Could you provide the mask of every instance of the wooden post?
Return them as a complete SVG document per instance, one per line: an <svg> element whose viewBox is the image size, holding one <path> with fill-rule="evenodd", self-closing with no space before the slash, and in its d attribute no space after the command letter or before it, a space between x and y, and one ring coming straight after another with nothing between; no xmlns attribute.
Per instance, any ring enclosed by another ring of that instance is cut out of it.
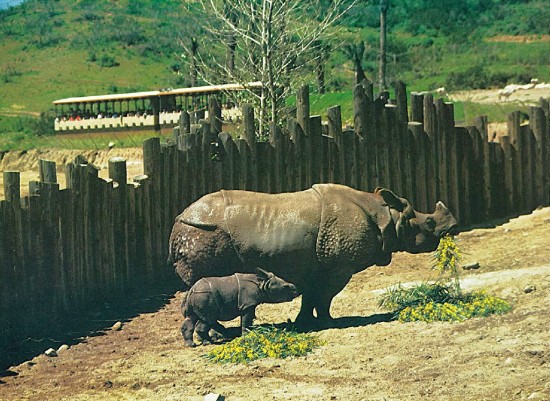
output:
<svg viewBox="0 0 550 401"><path fill-rule="evenodd" d="M311 146L311 158L310 162L311 176L311 184L321 183L321 174L322 166L324 162L323 158L322 143L322 121L321 116L317 115L315 116L311 116L309 125L310 129L310 134L309 139Z"/></svg>
<svg viewBox="0 0 550 401"><path fill-rule="evenodd" d="M415 184L416 202L415 206L419 211L426 212L428 209L428 172L429 164L427 158L427 154L426 143L428 139L423 131L422 123L420 122L412 121L407 124L409 129L414 138L414 145L412 148L412 155L410 155L412 163L412 173L415 177Z"/></svg>
<svg viewBox="0 0 550 401"><path fill-rule="evenodd" d="M484 219L495 216L494 201L493 189L495 185L491 171L491 161L489 149L488 126L488 116L479 116L474 119L474 123L480 137L480 142L481 146L480 155L482 165L483 173L482 177L483 181L482 185L483 201L485 213L482 218Z"/></svg>
<svg viewBox="0 0 550 401"><path fill-rule="evenodd" d="M328 131L329 136L333 138L334 146L331 146L331 153L330 162L336 164L331 166L332 170L332 182L342 183L342 184L346 182L344 163L345 162L343 154L344 150L344 145L342 135L342 131L341 110L340 106L334 106L327 109Z"/></svg>
<svg viewBox="0 0 550 401"><path fill-rule="evenodd" d="M364 90L365 88L365 93L368 98L372 101L374 100L374 88L373 83L369 80L365 78L364 80L359 83L363 86Z"/></svg>
<svg viewBox="0 0 550 401"><path fill-rule="evenodd" d="M126 160L121 157L111 157L108 162L109 178L118 184L119 187L125 187L127 183L127 175Z"/></svg>
<svg viewBox="0 0 550 401"><path fill-rule="evenodd" d="M411 100L410 121L418 122L423 124L424 120L424 112L423 108L424 104L424 95L417 93L413 92L410 96Z"/></svg>
<svg viewBox="0 0 550 401"><path fill-rule="evenodd" d="M424 113L423 118L424 126L424 130L432 139L437 129L436 118L436 113L432 95L429 94L424 97L424 105L423 109Z"/></svg>
<svg viewBox="0 0 550 401"><path fill-rule="evenodd" d="M157 136L153 138L150 138L144 141L143 146L143 150L144 174L148 176L157 178L160 171L160 140Z"/></svg>
<svg viewBox="0 0 550 401"><path fill-rule="evenodd" d="M504 173L505 196L506 200L506 209L509 214L513 213L517 211L515 198L514 193L515 192L514 183L515 152L510 142L510 138L508 135L500 137L500 143L503 151Z"/></svg>
<svg viewBox="0 0 550 401"><path fill-rule="evenodd" d="M19 204L20 200L20 172L16 171L6 171L3 173L4 187L4 192L6 201Z"/></svg>
<svg viewBox="0 0 550 401"><path fill-rule="evenodd" d="M529 125L522 125L520 128L520 136L522 144L521 151L522 170L523 178L522 182L523 184L520 193L522 205L522 213L530 212L537 207L535 187L536 185L536 169L535 165L536 145L536 139Z"/></svg>
<svg viewBox="0 0 550 401"><path fill-rule="evenodd" d="M526 212L526 206L521 198L523 198L521 195L524 188L524 177L523 172L524 168L523 151L523 138L521 137L520 126L520 111L514 111L516 112L509 113L507 117L508 135L510 139L510 144L515 148L515 154L513 171L516 178L514 191L516 192L517 196L516 198L517 204L515 205L516 209L514 212Z"/></svg>
<svg viewBox="0 0 550 401"><path fill-rule="evenodd" d="M40 181L46 183L57 183L56 168L56 162L40 159L39 162Z"/></svg>
<svg viewBox="0 0 550 401"><path fill-rule="evenodd" d="M354 103L354 129L356 135L363 139L367 138L368 123L367 118L367 103L368 99L363 86L359 84L354 87L353 95Z"/></svg>
<svg viewBox="0 0 550 401"><path fill-rule="evenodd" d="M239 189L240 172L239 153L237 146L231 137L231 135L227 133L220 133L220 138L225 154L223 161L222 160L223 166L222 175L223 185L225 189Z"/></svg>
<svg viewBox="0 0 550 401"><path fill-rule="evenodd" d="M162 164L161 159L160 140L157 136L144 141L143 146L144 174L149 177L146 187L145 200L146 204L145 215L148 217L147 226L149 230L150 249L147 249L148 256L155 260L160 257L160 253L164 251L162 247L161 229L162 225L161 218L160 198L162 195L161 190ZM150 265L153 261L148 261L148 269L153 268Z"/></svg>
<svg viewBox="0 0 550 401"><path fill-rule="evenodd" d="M537 205L546 206L550 205L550 179L549 174L550 154L546 152L548 146L549 136L549 128L547 124L547 120L542 107L531 107L529 123L534 135L536 139L536 143L534 159L535 169L535 196Z"/></svg>
<svg viewBox="0 0 550 401"><path fill-rule="evenodd" d="M180 116L179 123L180 131L180 135L190 134L191 125L191 121L190 116L187 110L182 110Z"/></svg>
<svg viewBox="0 0 550 401"><path fill-rule="evenodd" d="M273 166L273 181L271 184L271 191L278 193L283 192L286 188L286 182L284 172L285 152L282 132L280 127L276 124L272 122L270 125L270 144L273 149L273 156L272 160Z"/></svg>
<svg viewBox="0 0 550 401"><path fill-rule="evenodd" d="M309 137L309 121L310 115L309 92L309 85L304 85L297 91L296 100L296 117L297 121L305 135Z"/></svg>
<svg viewBox="0 0 550 401"><path fill-rule="evenodd" d="M217 99L213 96L209 98L209 114L210 126L211 134L216 136L222 132L222 125L223 123L222 118L222 114L220 105Z"/></svg>
<svg viewBox="0 0 550 401"><path fill-rule="evenodd" d="M242 110L244 126L243 138L248 144L252 148L256 141L255 125L254 114L254 108L249 104L242 104Z"/></svg>
<svg viewBox="0 0 550 401"><path fill-rule="evenodd" d="M397 105L397 109L398 121L401 123L407 123L408 121L407 99L406 88L405 84L401 81L395 81L395 89Z"/></svg>
<svg viewBox="0 0 550 401"><path fill-rule="evenodd" d="M342 130L341 107L339 106L334 106L327 109L328 129L329 136L334 138L341 134Z"/></svg>

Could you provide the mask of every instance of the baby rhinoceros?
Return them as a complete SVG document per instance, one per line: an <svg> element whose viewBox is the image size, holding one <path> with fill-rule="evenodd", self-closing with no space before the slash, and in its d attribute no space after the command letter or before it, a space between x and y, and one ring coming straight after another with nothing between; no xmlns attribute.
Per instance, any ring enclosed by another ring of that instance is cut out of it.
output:
<svg viewBox="0 0 550 401"><path fill-rule="evenodd" d="M211 328L223 335L226 329L217 321L228 321L241 316L241 331L243 335L254 319L256 306L262 303L279 303L291 301L299 294L296 287L271 273L257 267L256 274L248 274L236 273L230 276L218 277L206 277L199 280L191 287L182 305L184 320L181 330L186 346L194 347L193 335L195 331L204 345L212 342L208 332Z"/></svg>

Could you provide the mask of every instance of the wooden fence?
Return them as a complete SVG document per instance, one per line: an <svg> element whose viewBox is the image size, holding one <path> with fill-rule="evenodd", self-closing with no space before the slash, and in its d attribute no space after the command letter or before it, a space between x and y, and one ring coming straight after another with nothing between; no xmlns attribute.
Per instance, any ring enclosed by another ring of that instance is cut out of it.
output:
<svg viewBox="0 0 550 401"><path fill-rule="evenodd" d="M509 135L501 138L500 143L489 142L486 117L477 118L475 127L456 127L453 118L453 104L412 93L408 109L405 85L396 84L396 99L387 104L382 98L374 98L371 84L367 82L354 88L354 127L343 128L339 106L328 108L325 122L318 116L310 116L308 87L298 92L295 114L286 121L286 127L270 126L269 142L256 142L253 108L243 106L243 133L238 140L221 130L220 107L212 98L208 109L211 120L191 125L188 113L183 113L171 145L162 145L157 137L144 142L144 174L127 183L125 160L116 158L109 161L109 180L98 179L98 170L81 157L65 166L68 188L60 190L56 178L56 165L45 160L40 162L40 182L30 182L30 196L21 198L19 172L4 172L5 200L0 202L0 345L46 335L52 326L88 307L122 297L130 292L150 288L166 279L178 280L166 263L169 235L175 216L200 196L222 188L278 192L301 190L320 182L335 182L370 191L381 185L410 200L418 211L432 211L437 200L445 202L462 226L529 211L540 205L549 205L550 112L547 101L541 101L541 107L531 107L529 125L520 125L519 113L511 113L508 123Z"/></svg>

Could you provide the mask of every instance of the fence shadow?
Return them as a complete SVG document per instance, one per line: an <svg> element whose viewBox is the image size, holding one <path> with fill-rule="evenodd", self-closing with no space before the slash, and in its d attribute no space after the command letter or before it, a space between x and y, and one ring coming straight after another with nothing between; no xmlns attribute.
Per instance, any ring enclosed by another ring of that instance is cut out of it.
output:
<svg viewBox="0 0 550 401"><path fill-rule="evenodd" d="M0 378L17 375L8 368L30 360L50 348L56 349L65 344L71 346L81 343L86 342L86 338L105 335L105 332L111 328L118 321L125 323L142 314L157 312L169 303L181 286L175 279L172 283L167 282L144 295L136 292L125 297L124 299L120 298L110 303L103 303L95 307L57 319L48 329L18 342L11 342L0 354Z"/></svg>
<svg viewBox="0 0 550 401"><path fill-rule="evenodd" d="M315 323L314 325L302 326L295 326L292 321L272 324L261 324L256 327L269 328L273 327L275 328L285 330L290 330L303 333L318 332L329 329L342 329L362 327L368 326L380 323L387 323L393 320L393 313L381 313L368 316L350 316L335 318L331 323ZM227 342L239 336L242 333L240 327L226 327Z"/></svg>

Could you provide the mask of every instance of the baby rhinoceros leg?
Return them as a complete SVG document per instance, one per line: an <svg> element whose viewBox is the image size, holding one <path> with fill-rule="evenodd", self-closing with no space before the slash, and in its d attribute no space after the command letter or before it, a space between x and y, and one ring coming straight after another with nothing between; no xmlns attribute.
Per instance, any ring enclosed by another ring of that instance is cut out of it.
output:
<svg viewBox="0 0 550 401"><path fill-rule="evenodd" d="M209 334L210 326L208 323L201 320L199 320L196 325L195 328L197 334L200 340L202 345L207 345L212 344L212 340Z"/></svg>
<svg viewBox="0 0 550 401"><path fill-rule="evenodd" d="M196 316L194 316L194 320L192 317L186 317L183 322L181 330L182 335L184 339L184 345L188 347L194 347L195 345L193 339L193 335L195 330L195 326L197 322L197 320Z"/></svg>

